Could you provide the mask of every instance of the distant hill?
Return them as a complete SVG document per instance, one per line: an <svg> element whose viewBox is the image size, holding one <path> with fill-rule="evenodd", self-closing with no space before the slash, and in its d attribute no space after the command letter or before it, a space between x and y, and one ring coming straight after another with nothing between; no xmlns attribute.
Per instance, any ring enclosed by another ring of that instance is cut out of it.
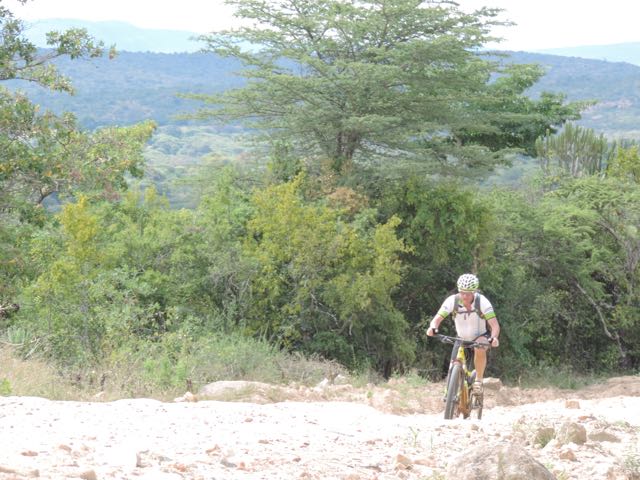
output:
<svg viewBox="0 0 640 480"><path fill-rule="evenodd" d="M38 103L59 113L64 110L74 112L87 128L110 124L129 124L153 117L160 125L181 123L174 118L177 114L195 110L199 104L178 98L176 94L188 92L203 93L220 91L239 86L243 80L232 73L240 68L237 62L210 54L194 53L201 45L189 39L197 35L192 32L142 29L123 22L90 22L75 20L59 19L34 22L27 31L29 38L39 45L44 44L44 32L82 26L108 44L115 43L120 52L117 58L110 61L105 58L91 61L75 61L61 60L58 64L61 70L71 77L77 90L77 95L52 94L32 85L12 84L14 88L23 88ZM640 42L614 45L577 47L569 49L552 49L572 56L543 53L519 52L506 52L515 63L537 63L544 66L548 73L528 94L535 96L544 90L565 93L569 100L593 99L600 103L583 114L582 124L613 137L622 136L640 138L640 47ZM582 58L575 55L622 60L627 62ZM183 53L160 53L170 51Z"/></svg>
<svg viewBox="0 0 640 480"><path fill-rule="evenodd" d="M640 66L640 42L627 43L604 45L584 46L561 48L556 48L541 50L536 50L536 53L549 54L570 57L575 57L600 60L612 62L625 62Z"/></svg>
<svg viewBox="0 0 640 480"><path fill-rule="evenodd" d="M244 80L233 73L241 68L238 62L211 54L195 53L163 53L121 52L114 60L105 58L78 61L62 60L57 63L61 71L70 76L77 91L75 96L47 91L32 84L13 82L3 84L22 89L37 103L55 112L72 111L86 128L94 128L102 125L129 124L152 118L161 125L182 124L175 118L179 113L192 112L201 107L200 103L178 98L179 93L213 93L240 86ZM597 99L598 104L584 113L582 124L613 137L624 137L640 138L640 67L628 63L603 61L523 52L505 52L510 55L509 61L517 63L538 63L545 67L547 74L528 93L534 97L542 91L562 92L571 100Z"/></svg>
<svg viewBox="0 0 640 480"><path fill-rule="evenodd" d="M65 93L52 92L31 83L14 81L2 83L13 89L23 90L36 103L57 113L68 111L74 113L84 127L91 129L105 125L124 125L136 123L151 118L161 125L185 123L174 118L179 114L193 111L201 107L200 103L178 98L179 93L213 93L239 86L242 80L232 73L240 68L237 61L222 58L212 54L194 53L169 54L159 53L121 52L112 61L105 57L89 60L79 60L59 59L55 62L61 72L71 78L76 94L72 96Z"/></svg>
<svg viewBox="0 0 640 480"><path fill-rule="evenodd" d="M89 33L97 39L101 40L108 46L115 44L117 49L122 51L137 52L171 53L196 52L202 48L203 44L194 39L199 35L194 32L173 30L145 29L137 27L128 23L117 21L103 21L97 22L69 19L49 19L31 22L27 22L25 36L38 47L46 48L46 33L50 31L63 31L70 28L86 28Z"/></svg>
<svg viewBox="0 0 640 480"><path fill-rule="evenodd" d="M536 63L542 65L548 73L528 92L533 97L543 91L560 92L566 94L568 100L595 100L599 103L583 113L583 118L579 123L613 138L620 137L640 139L640 67L625 62L612 62L554 55L519 52L509 52L514 63Z"/></svg>
<svg viewBox="0 0 640 480"><path fill-rule="evenodd" d="M102 40L108 45L115 44L119 50L133 52L178 53L189 52L195 52L201 49L203 44L193 39L199 35L197 32L140 28L128 23L117 21L107 21L95 22L72 19L46 19L29 23L26 37L40 47L46 47L45 38L45 33L54 30L64 30L71 27L85 28L95 37ZM614 62L625 62L640 66L640 43L623 43L619 44L583 46L564 48L554 48L534 51L529 53L534 53L599 60Z"/></svg>

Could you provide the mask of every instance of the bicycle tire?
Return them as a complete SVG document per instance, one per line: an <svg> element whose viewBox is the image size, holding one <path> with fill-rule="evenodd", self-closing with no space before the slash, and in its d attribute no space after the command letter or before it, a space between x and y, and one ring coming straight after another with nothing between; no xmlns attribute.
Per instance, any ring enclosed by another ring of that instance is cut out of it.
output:
<svg viewBox="0 0 640 480"><path fill-rule="evenodd" d="M483 400L484 394L482 393L477 399L478 403L477 410L477 418L479 421L482 417L483 409Z"/></svg>
<svg viewBox="0 0 640 480"><path fill-rule="evenodd" d="M458 414L459 393L461 388L461 384L464 380L462 366L459 364L454 364L450 373L448 382L444 418L447 419L454 419Z"/></svg>

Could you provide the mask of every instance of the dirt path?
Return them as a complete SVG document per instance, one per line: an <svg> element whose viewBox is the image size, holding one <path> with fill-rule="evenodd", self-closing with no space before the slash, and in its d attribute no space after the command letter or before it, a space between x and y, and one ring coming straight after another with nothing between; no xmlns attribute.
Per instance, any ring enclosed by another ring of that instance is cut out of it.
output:
<svg viewBox="0 0 640 480"><path fill-rule="evenodd" d="M487 406L482 420L443 420L438 384L416 389L356 389L346 386L328 386L322 389L296 390L295 401L268 402L268 396L253 388L253 402L207 401L168 403L145 399L104 402L62 402L30 397L0 397L0 479L44 478L49 479L239 479L442 479L448 463L471 445L519 443L561 479L623 479L636 466L640 474L640 377L622 377L578 391L501 389L487 392ZM543 448L534 438L543 426L557 428L568 420L584 427L589 435L586 443L562 445L553 439ZM526 404L533 396L539 401Z"/></svg>

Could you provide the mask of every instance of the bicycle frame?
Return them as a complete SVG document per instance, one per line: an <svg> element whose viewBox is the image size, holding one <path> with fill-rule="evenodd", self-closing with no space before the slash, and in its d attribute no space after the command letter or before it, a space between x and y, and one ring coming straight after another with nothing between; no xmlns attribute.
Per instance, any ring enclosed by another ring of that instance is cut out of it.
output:
<svg viewBox="0 0 640 480"><path fill-rule="evenodd" d="M475 379L475 370L470 371L470 360L466 354L465 348L489 348L489 345L473 341L467 341L457 337L453 337L437 334L436 337L444 343L449 343L453 344L450 364L446 382L445 399L445 419L449 419L456 418L461 415L466 419L470 416L472 410L476 410L477 418L480 419L482 415L483 403L483 395L472 392L472 386Z"/></svg>

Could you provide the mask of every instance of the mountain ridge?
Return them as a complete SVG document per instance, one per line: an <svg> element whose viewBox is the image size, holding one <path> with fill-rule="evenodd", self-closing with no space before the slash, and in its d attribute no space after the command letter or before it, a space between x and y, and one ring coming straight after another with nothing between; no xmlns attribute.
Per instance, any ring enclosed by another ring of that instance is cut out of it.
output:
<svg viewBox="0 0 640 480"><path fill-rule="evenodd" d="M46 47L45 33L54 30L63 30L67 28L86 28L89 33L109 45L115 44L118 50L133 52L173 53L191 53L199 51L204 45L196 40L202 33L189 31L165 29L151 29L138 27L130 23L115 20L103 21L92 21L58 18L56 19L45 19L29 22L25 33L28 39L40 47ZM525 50L515 52L546 54L616 62L625 62L640 66L640 42L610 44Z"/></svg>
<svg viewBox="0 0 640 480"><path fill-rule="evenodd" d="M34 85L15 81L6 82L12 89L25 91L34 102L57 113L68 111L74 113L86 128L117 124L130 124L151 118L161 125L185 123L176 119L177 115L202 108L204 104L183 98L179 94L192 93L212 94L241 86L245 80L236 74L242 67L239 61L220 57L212 53L160 53L123 51L110 61L106 57L80 62L62 58L55 62L61 72L70 78L77 91L75 96L45 90ZM611 62L553 55L522 52L503 52L508 54L510 63L541 64L547 73L526 93L534 97L545 91L565 94L569 101L594 100L599 103L586 111L580 123L612 137L640 138L640 130L637 126L640 118L640 66L622 62Z"/></svg>
<svg viewBox="0 0 640 480"><path fill-rule="evenodd" d="M242 67L239 61L220 57L212 53L192 52L175 53L153 52L148 48L170 50L154 39L166 31L141 29L122 22L89 22L94 25L121 26L123 31L137 32L130 36L132 48L142 37L147 43L144 52L127 51L115 44L119 52L115 59L101 58L78 62L63 58L55 61L61 72L70 78L77 91L75 96L46 91L35 86L17 82L4 83L12 88L25 91L34 102L57 113L68 111L76 114L82 125L91 129L101 126L130 124L152 118L160 125L186 124L176 116L204 107L203 103L186 100L179 94L192 93L212 94L241 86L245 80L236 74ZM599 103L585 111L579 124L605 134L608 138L627 138L640 139L640 129L637 125L640 118L640 66L627 62L614 62L545 53L503 51L509 58L500 61L542 65L547 72L526 94L534 97L545 91L565 94L569 101L593 100ZM61 19L56 25L43 22L39 24L42 30L82 27L88 22L79 21L71 24ZM173 32L181 38L188 40L191 47L197 43L190 40L191 32ZM34 35L35 31L32 25L28 31ZM107 42L116 39L112 37L103 39ZM174 37L167 37L167 43L172 42ZM182 50L184 43L175 48ZM95 28L91 33L97 35Z"/></svg>
<svg viewBox="0 0 640 480"><path fill-rule="evenodd" d="M636 65L640 65L640 42L628 42L624 43L619 43L603 45L589 45L570 47L556 48L537 50L532 51L532 53L549 54L570 57L574 57L606 61L611 62L624 62Z"/></svg>
<svg viewBox="0 0 640 480"><path fill-rule="evenodd" d="M118 50L133 52L173 53L193 53L202 49L203 45L196 40L200 33L181 30L155 29L141 28L129 23L115 20L107 21L89 21L74 19L46 19L26 23L25 36L38 47L46 48L46 33L50 31L61 31L70 28L85 28L92 36L108 45L115 45Z"/></svg>

